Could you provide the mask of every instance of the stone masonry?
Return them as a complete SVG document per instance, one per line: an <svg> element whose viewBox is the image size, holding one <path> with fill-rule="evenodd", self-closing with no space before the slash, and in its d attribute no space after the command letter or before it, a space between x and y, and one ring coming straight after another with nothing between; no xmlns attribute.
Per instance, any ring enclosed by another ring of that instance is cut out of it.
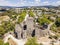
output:
<svg viewBox="0 0 60 45"><path fill-rule="evenodd" d="M40 29L40 28L38 24L35 24L34 19L35 18L31 17L28 16L25 22L24 20L22 23L18 24L16 24L15 29L16 35L17 33L17 38L19 39L23 38L24 39L30 37L35 37L39 38L44 36L47 35L48 35L48 31L46 30L47 31Z"/></svg>

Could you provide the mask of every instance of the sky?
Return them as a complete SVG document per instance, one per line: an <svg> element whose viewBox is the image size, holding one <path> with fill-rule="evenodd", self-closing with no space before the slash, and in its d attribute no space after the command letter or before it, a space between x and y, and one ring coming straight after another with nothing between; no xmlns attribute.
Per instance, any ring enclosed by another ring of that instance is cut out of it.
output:
<svg viewBox="0 0 60 45"><path fill-rule="evenodd" d="M51 5L56 6L60 5L60 0L0 0L0 6L18 6L16 7L21 6L38 6Z"/></svg>

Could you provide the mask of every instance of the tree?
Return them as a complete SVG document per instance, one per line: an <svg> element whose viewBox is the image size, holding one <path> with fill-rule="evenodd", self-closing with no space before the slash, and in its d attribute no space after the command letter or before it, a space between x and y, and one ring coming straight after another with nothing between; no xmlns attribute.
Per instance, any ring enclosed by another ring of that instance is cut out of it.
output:
<svg viewBox="0 0 60 45"><path fill-rule="evenodd" d="M7 43L3 44L5 45L9 45L8 41Z"/></svg>
<svg viewBox="0 0 60 45"><path fill-rule="evenodd" d="M40 45L43 45L41 42Z"/></svg>
<svg viewBox="0 0 60 45"><path fill-rule="evenodd" d="M52 40L51 45L54 45L54 41L53 42Z"/></svg>
<svg viewBox="0 0 60 45"><path fill-rule="evenodd" d="M5 29L4 28L0 26L0 36L4 35L5 31Z"/></svg>
<svg viewBox="0 0 60 45"><path fill-rule="evenodd" d="M0 40L0 45L9 45L8 41L7 43L4 43L2 39L0 39Z"/></svg>
<svg viewBox="0 0 60 45"><path fill-rule="evenodd" d="M6 15L10 17L10 19L11 19L15 20L18 14L15 12L11 10L8 10L1 15L5 16Z"/></svg>
<svg viewBox="0 0 60 45"><path fill-rule="evenodd" d="M42 11L42 15L44 15L45 10L43 8Z"/></svg>
<svg viewBox="0 0 60 45"><path fill-rule="evenodd" d="M53 24L50 29L55 32L57 32L56 28L58 27L54 24Z"/></svg>
<svg viewBox="0 0 60 45"><path fill-rule="evenodd" d="M52 22L45 17L41 17L43 18L38 18L38 23L41 25L45 24L44 23L50 24L50 22Z"/></svg>
<svg viewBox="0 0 60 45"><path fill-rule="evenodd" d="M1 37L6 33L9 31L14 31L15 27L14 28L14 24L9 21L7 22L2 22L2 25L0 25L0 35Z"/></svg>
<svg viewBox="0 0 60 45"><path fill-rule="evenodd" d="M33 11L30 10L29 12L29 16L32 17L34 17L34 15Z"/></svg>
<svg viewBox="0 0 60 45"><path fill-rule="evenodd" d="M39 45L36 40L37 39L33 37L33 38L28 39L28 40L25 45Z"/></svg>
<svg viewBox="0 0 60 45"><path fill-rule="evenodd" d="M24 20L26 15L26 11L24 11L19 15L18 22L19 23L20 23Z"/></svg>
<svg viewBox="0 0 60 45"><path fill-rule="evenodd" d="M7 32L13 30L14 30L14 24L11 22L9 21L5 22L7 21L3 22L2 21L2 26Z"/></svg>
<svg viewBox="0 0 60 45"><path fill-rule="evenodd" d="M2 39L0 39L0 45L4 45L4 43Z"/></svg>
<svg viewBox="0 0 60 45"><path fill-rule="evenodd" d="M57 27L60 27L60 18L57 18L55 23Z"/></svg>

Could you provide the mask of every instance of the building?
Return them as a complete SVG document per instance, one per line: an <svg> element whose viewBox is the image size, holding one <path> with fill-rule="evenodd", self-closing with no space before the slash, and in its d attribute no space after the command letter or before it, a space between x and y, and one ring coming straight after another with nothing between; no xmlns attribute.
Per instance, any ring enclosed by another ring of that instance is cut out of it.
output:
<svg viewBox="0 0 60 45"><path fill-rule="evenodd" d="M34 18L33 17L29 17L29 16L25 19L27 20L25 20L21 23L20 24L16 24L15 29L16 34L18 39L22 39L21 38L25 39L31 37L37 37L37 38L48 35L48 31L46 30L44 30L40 29L40 26L34 22Z"/></svg>

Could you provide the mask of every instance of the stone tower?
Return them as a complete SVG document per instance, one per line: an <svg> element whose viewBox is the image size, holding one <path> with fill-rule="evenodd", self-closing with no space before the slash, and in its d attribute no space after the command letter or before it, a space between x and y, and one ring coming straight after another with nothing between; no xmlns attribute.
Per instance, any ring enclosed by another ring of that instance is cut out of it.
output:
<svg viewBox="0 0 60 45"><path fill-rule="evenodd" d="M22 38L21 33L22 33L22 29L20 24L16 24L15 27L15 33L18 39Z"/></svg>
<svg viewBox="0 0 60 45"><path fill-rule="evenodd" d="M46 30L44 30L40 29L40 25L36 24L35 25L34 19L35 18L31 17L28 16L22 23L18 24L16 24L15 29L16 35L17 33L17 38L20 39L22 38L25 39L29 37L34 37L34 36L38 38L48 35L48 31Z"/></svg>
<svg viewBox="0 0 60 45"><path fill-rule="evenodd" d="M27 19L25 19L22 23L18 24L16 24L15 28L15 32L17 33L18 40L20 38L26 39L25 38L33 36L33 33L31 32L36 32L32 30L34 30L34 18L33 17L29 17L28 15Z"/></svg>

